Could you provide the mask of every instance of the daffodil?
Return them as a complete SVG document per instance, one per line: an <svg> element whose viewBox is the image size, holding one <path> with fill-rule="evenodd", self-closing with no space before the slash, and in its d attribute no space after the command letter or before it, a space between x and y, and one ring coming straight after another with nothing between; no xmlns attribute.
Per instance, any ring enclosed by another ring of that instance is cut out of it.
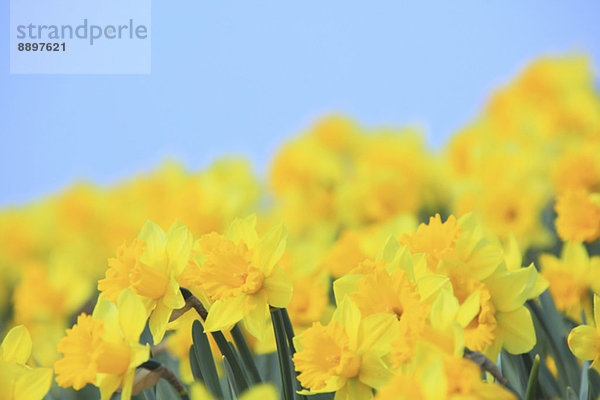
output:
<svg viewBox="0 0 600 400"><path fill-rule="evenodd" d="M242 319L248 331L260 340L264 337L267 326L265 322L269 317L269 306L278 307L287 307L292 296L292 284L281 267L277 264L285 249L286 233L283 225L276 226L259 239L255 227L257 218L253 215L244 219L235 219L225 236L213 233L202 236L197 243L198 251L204 258L199 273L199 279L202 283L202 287L214 302L210 307L204 327L207 332L226 330Z"/></svg>
<svg viewBox="0 0 600 400"><path fill-rule="evenodd" d="M584 244L575 242L566 242L563 247L560 257L549 254L540 254L540 261L542 273L549 283L549 289L557 308L576 320L580 319L580 312L582 308L589 314L591 307L588 294L588 290L600 291L600 256L589 257Z"/></svg>
<svg viewBox="0 0 600 400"><path fill-rule="evenodd" d="M336 392L335 399L370 399L373 395L372 388L378 388L385 384L391 375L391 371L383 359L391 350L391 342L398 334L397 318L393 315L385 313L373 314L363 318L357 305L345 296L334 313L331 322L326 326L316 323L293 339L298 352L292 357L300 383L307 389L306 394L329 392Z"/></svg>
<svg viewBox="0 0 600 400"><path fill-rule="evenodd" d="M442 224L438 216L431 218L429 226L422 224L417 232L404 236L403 241L412 252L426 254L430 272L447 277L451 284L452 295L458 300L459 307L462 311L458 322L464 327L465 346L475 351L485 351L494 358L503 345L511 353L527 352L534 346L536 339L533 323L529 311L523 306L526 300L538 296L545 288L543 281L538 285L538 273L533 264L525 268L509 270L504 260L502 247L494 241L488 239L484 236L482 227L472 214L467 214L457 221L452 217ZM513 256L518 262L520 257Z"/></svg>
<svg viewBox="0 0 600 400"><path fill-rule="evenodd" d="M240 400L277 400L280 398L276 388L271 384L257 384L243 392L237 399ZM205 386L200 383L194 383L191 387L190 391L191 396L191 400L215 400L214 396L212 396Z"/></svg>
<svg viewBox="0 0 600 400"><path fill-rule="evenodd" d="M4 400L40 400L45 396L49 389L52 381L52 369L48 368L33 368L27 365L31 355L32 343L29 331L22 324L11 329L7 334L0 346L0 398Z"/></svg>
<svg viewBox="0 0 600 400"><path fill-rule="evenodd" d="M591 366L600 372L600 297L596 294L594 294L594 318L595 326L591 325L581 325L574 328L570 333L568 337L568 344L574 355L583 360L592 360Z"/></svg>
<svg viewBox="0 0 600 400"><path fill-rule="evenodd" d="M556 228L559 235L564 241L586 241L591 242L600 237L600 199L598 195L591 195L584 189L568 190L558 196L555 208L557 213Z"/></svg>
<svg viewBox="0 0 600 400"><path fill-rule="evenodd" d="M137 239L128 246L124 245L120 247L117 253L117 258L109 259L109 268L106 273L106 278L98 282L98 287L101 292L106 293L107 298L114 301L123 290L130 288L137 294L142 297L148 310L153 310L149 320L149 326L155 345L163 339L172 311L183 307L185 302L180 292L178 280L189 261L193 242L192 235L186 226L178 222L174 223L167 234L157 225L148 220L143 227Z"/></svg>
<svg viewBox="0 0 600 400"><path fill-rule="evenodd" d="M136 368L149 359L150 347L139 344L139 338L145 326L147 318L146 308L139 297L130 290L125 290L121 294L116 305L100 295L92 315L80 314L74 327L68 330L66 335L59 343L56 349L65 356L55 363L56 379L59 386L80 389L89 383L99 386L102 400L108 400L117 389L121 387L121 397L126 400L130 399Z"/></svg>
<svg viewBox="0 0 600 400"><path fill-rule="evenodd" d="M517 400L515 396L502 386L492 383L487 383L481 380L481 370L475 363L460 357L448 355L440 352L434 347L424 345L419 347L415 356L411 363L394 375L387 384L378 391L375 400L444 400L477 399Z"/></svg>

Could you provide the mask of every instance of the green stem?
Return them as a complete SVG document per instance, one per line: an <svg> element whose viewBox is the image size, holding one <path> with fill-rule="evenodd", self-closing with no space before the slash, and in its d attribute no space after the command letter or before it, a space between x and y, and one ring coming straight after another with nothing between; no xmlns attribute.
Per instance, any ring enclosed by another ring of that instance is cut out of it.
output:
<svg viewBox="0 0 600 400"><path fill-rule="evenodd" d="M290 354L286 338L285 327L281 309L277 308L271 308L271 314L275 336L277 347L282 383L283 395L283 400L294 400L294 386L292 381L291 360Z"/></svg>

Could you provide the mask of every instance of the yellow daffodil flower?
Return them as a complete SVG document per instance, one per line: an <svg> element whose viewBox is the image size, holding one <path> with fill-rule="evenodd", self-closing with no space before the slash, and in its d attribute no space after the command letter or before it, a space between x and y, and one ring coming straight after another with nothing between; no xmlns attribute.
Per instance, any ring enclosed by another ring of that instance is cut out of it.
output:
<svg viewBox="0 0 600 400"><path fill-rule="evenodd" d="M22 324L11 329L7 334L0 346L0 398L3 400L40 400L45 396L49 389L52 381L52 368L33 368L27 365L31 355L32 343L29 331Z"/></svg>
<svg viewBox="0 0 600 400"><path fill-rule="evenodd" d="M591 325L582 325L578 326L571 331L568 337L568 344L573 354L579 358L585 360L593 360L590 366L600 372L600 297L596 294L594 294L594 318L595 326Z"/></svg>
<svg viewBox="0 0 600 400"><path fill-rule="evenodd" d="M390 379L389 383L379 390L375 399L380 400L441 400L464 399L482 399L517 400L513 394L498 384L482 382L481 377L481 370L476 364L461 357L452 356L439 352L437 348L425 346L419 347L413 360L407 367L399 371Z"/></svg>
<svg viewBox="0 0 600 400"><path fill-rule="evenodd" d="M346 296L334 313L331 322L326 326L316 323L293 339L297 350L293 358L299 381L307 389L306 394L329 392L336 392L336 399L360 400L373 398L372 389L382 387L391 375L391 371L382 359L391 351L391 342L398 334L397 318L393 315L386 313L373 314L363 318L357 305Z"/></svg>
<svg viewBox="0 0 600 400"><path fill-rule="evenodd" d="M55 363L56 379L59 386L80 389L89 383L99 386L102 400L108 400L120 386L122 390L121 397L125 400L130 400L136 368L149 359L150 347L139 344L139 338L145 326L147 318L146 308L139 297L130 290L125 290L121 294L116 305L100 295L92 315L81 314L73 328L67 330L67 334L59 343L56 349L65 356Z"/></svg>
<svg viewBox="0 0 600 400"><path fill-rule="evenodd" d="M226 330L242 319L248 331L260 340L264 337L267 326L265 322L269 317L269 306L278 307L287 307L292 296L292 284L281 267L277 264L285 249L286 233L283 225L276 226L259 239L255 227L257 218L253 215L244 219L236 219L232 224L226 236L213 233L202 236L196 244L204 258L199 273L199 278L205 291L214 302L210 307L204 327L207 332Z"/></svg>
<svg viewBox="0 0 600 400"><path fill-rule="evenodd" d="M98 288L109 299L114 301L122 291L129 287L137 294L142 297L148 310L153 310L149 320L149 327L155 344L160 343L166 330L172 311L183 307L185 302L180 292L178 280L189 261L193 242L192 235L186 226L178 222L174 223L167 234L157 225L148 220L143 227L137 239L130 246L124 245L117 251L117 258L109 260L109 268L106 273L106 278L98 282Z"/></svg>
<svg viewBox="0 0 600 400"><path fill-rule="evenodd" d="M588 290L600 291L600 256L589 257L584 244L575 242L566 242L563 247L560 258L550 254L543 254L539 257L543 276L549 281L549 289L557 308L576 320L580 320L580 312L582 308L589 315L591 307L588 294Z"/></svg>
<svg viewBox="0 0 600 400"><path fill-rule="evenodd" d="M257 384L242 393L237 399L240 400L277 400L280 398L277 389L271 384ZM212 396L205 386L199 383L195 383L190 387L191 400L215 400L214 396Z"/></svg>

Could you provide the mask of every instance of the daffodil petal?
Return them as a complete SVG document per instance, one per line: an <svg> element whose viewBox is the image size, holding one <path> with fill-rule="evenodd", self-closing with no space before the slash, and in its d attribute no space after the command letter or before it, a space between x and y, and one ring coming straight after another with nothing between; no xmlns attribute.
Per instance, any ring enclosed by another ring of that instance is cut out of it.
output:
<svg viewBox="0 0 600 400"><path fill-rule="evenodd" d="M279 260L283 254L286 244L286 238L287 234L283 224L274 227L262 237L257 242L255 250L255 265L262 270L265 276L270 276L275 265Z"/></svg>
<svg viewBox="0 0 600 400"><path fill-rule="evenodd" d="M357 348L358 335L361 317L360 311L354 302L352 301L346 296L338 306L333 315L331 320L337 322L344 327L349 338L350 348Z"/></svg>
<svg viewBox="0 0 600 400"><path fill-rule="evenodd" d="M269 307L267 303L266 295L263 293L259 293L252 296L248 296L247 300L249 304L249 312L244 318L244 324L249 333L253 335L257 340L261 342L264 340L269 316Z"/></svg>
<svg viewBox="0 0 600 400"><path fill-rule="evenodd" d="M250 248L255 248L258 238L255 227L256 225L256 216L257 215L253 214L248 217L243 219L237 218L232 222L227 232L226 237L230 240L237 244L241 241L246 244Z"/></svg>
<svg viewBox="0 0 600 400"><path fill-rule="evenodd" d="M377 356L382 356L390 351L390 343L398 334L398 323L397 319L394 315L386 313L379 313L370 315L364 318L360 323L357 350L369 352Z"/></svg>
<svg viewBox="0 0 600 400"><path fill-rule="evenodd" d="M187 226L186 226L180 222L176 222L171 227L167 235L166 251L168 256L169 266L174 276L177 277L182 273L189 260L191 250L193 243L193 237Z"/></svg>
<svg viewBox="0 0 600 400"><path fill-rule="evenodd" d="M361 275L346 275L338 279L333 282L333 287L336 304L340 304L346 295L348 295L357 291L358 291L358 287L357 282L365 276Z"/></svg>
<svg viewBox="0 0 600 400"><path fill-rule="evenodd" d="M51 368L32 368L34 369L29 369L24 373L18 377L15 383L14 400L41 400L48 392L52 382L53 373Z"/></svg>
<svg viewBox="0 0 600 400"><path fill-rule="evenodd" d="M600 332L594 327L587 325L580 325L573 329L568 336L568 345L574 355L583 360L592 360L600 354Z"/></svg>
<svg viewBox="0 0 600 400"><path fill-rule="evenodd" d="M386 384L392 375L392 372L380 358L371 353L368 353L362 356L361 361L359 380L369 386L378 389Z"/></svg>
<svg viewBox="0 0 600 400"><path fill-rule="evenodd" d="M140 336L145 326L148 317L145 306L140 298L134 292L129 289L125 289L118 298L119 319L119 323L124 336L128 340L132 342L138 342Z"/></svg>
<svg viewBox="0 0 600 400"><path fill-rule="evenodd" d="M22 325L20 325L11 329L6 336L0 346L0 360L21 364L25 364L28 360L31 354L32 346L32 342L30 334L26 327Z"/></svg>
<svg viewBox="0 0 600 400"><path fill-rule="evenodd" d="M514 310L522 305L529 298L536 281L538 273L532 262L527 268L523 268L513 271L507 271L492 275L485 283L490 292L493 303L499 311L506 312Z"/></svg>
<svg viewBox="0 0 600 400"><path fill-rule="evenodd" d="M443 331L447 329L455 319L456 313L458 312L459 306L458 300L447 290L443 289L440 294L434 302L431 309L430 316L429 315L431 326L436 329Z"/></svg>
<svg viewBox="0 0 600 400"><path fill-rule="evenodd" d="M268 297L268 304L269 304L275 307L283 308L288 306L291 300L293 291L293 287L291 282L284 270L277 266L273 269L273 273L264 280L264 288Z"/></svg>
<svg viewBox="0 0 600 400"><path fill-rule="evenodd" d="M168 323L172 310L172 309L165 305L160 301L158 301L156 306L151 315L149 321L149 325L150 331L152 335L154 346L161 342L164 336Z"/></svg>
<svg viewBox="0 0 600 400"><path fill-rule="evenodd" d="M165 249L167 240L164 232L158 225L148 219L140 231L138 238L147 244L141 258L142 261L150 265L157 263L161 263L165 256Z"/></svg>
<svg viewBox="0 0 600 400"><path fill-rule="evenodd" d="M501 312L496 314L499 329L502 331L499 334L504 338L503 346L510 354L520 354L530 351L536 343L536 336L531 315L526 307L522 306L511 312Z"/></svg>
<svg viewBox="0 0 600 400"><path fill-rule="evenodd" d="M93 319L103 321L103 338L108 341L113 342L118 342L121 338L119 320L119 314L117 306L103 296L101 294L98 299L92 315Z"/></svg>
<svg viewBox="0 0 600 400"><path fill-rule="evenodd" d="M233 325L242 319L245 313L245 303L244 305L245 296L239 296L223 300L217 300L210 308L204 327L206 332L212 332L222 330Z"/></svg>
<svg viewBox="0 0 600 400"><path fill-rule="evenodd" d="M237 399L242 400L276 400L279 398L279 394L276 388L271 384L260 384L253 386L249 389L241 394L241 396Z"/></svg>
<svg viewBox="0 0 600 400"><path fill-rule="evenodd" d="M460 326L465 327L474 319L480 310L481 306L481 300L480 298L481 294L478 290L474 292L460 305L456 314L456 320Z"/></svg>
<svg viewBox="0 0 600 400"><path fill-rule="evenodd" d="M120 375L103 373L98 375L97 380L97 385L100 391L101 400L110 400L115 391L118 389L122 382L122 378Z"/></svg>

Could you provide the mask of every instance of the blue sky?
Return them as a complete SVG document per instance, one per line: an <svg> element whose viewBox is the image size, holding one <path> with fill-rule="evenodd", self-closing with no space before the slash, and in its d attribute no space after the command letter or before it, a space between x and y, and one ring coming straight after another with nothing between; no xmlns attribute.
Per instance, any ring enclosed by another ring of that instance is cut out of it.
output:
<svg viewBox="0 0 600 400"><path fill-rule="evenodd" d="M152 73L148 75L9 75L9 33L0 36L0 49L3 59L0 70L0 205L19 204L60 190L75 180L85 179L108 184L154 167L167 156L176 157L196 169L225 154L245 155L263 172L277 146L321 115L331 112L344 112L366 125L417 125L423 127L431 144L439 147L449 135L475 116L491 90L509 80L530 60L542 55L586 52L597 69L600 64L600 1L444 1L436 2L374 1L227 1L185 0L178 2L152 2ZM9 0L0 0L3 6L0 25L9 26Z"/></svg>

